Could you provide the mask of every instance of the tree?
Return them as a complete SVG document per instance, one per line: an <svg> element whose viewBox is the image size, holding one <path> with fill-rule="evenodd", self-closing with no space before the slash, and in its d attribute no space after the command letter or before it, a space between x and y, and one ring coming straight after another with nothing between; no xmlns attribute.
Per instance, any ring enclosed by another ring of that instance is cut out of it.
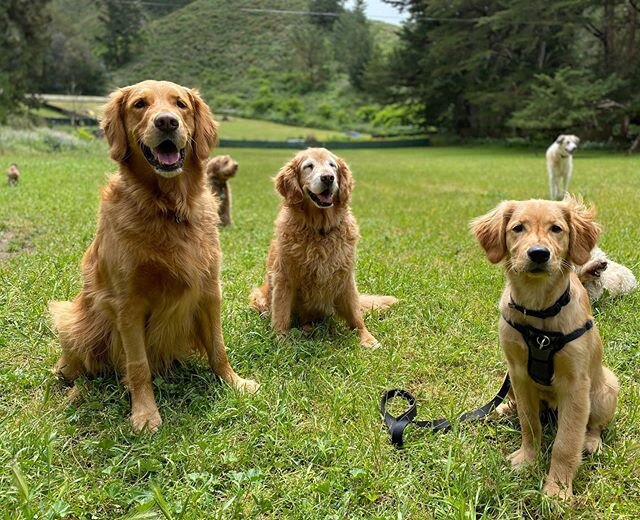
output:
<svg viewBox="0 0 640 520"><path fill-rule="evenodd" d="M140 39L140 30L144 21L144 10L139 0L130 0L126 2L119 0L95 0L101 9L99 19L104 25L104 34L97 39L104 47L102 54L105 64L111 69L117 68L129 62L133 55L135 46Z"/></svg>
<svg viewBox="0 0 640 520"><path fill-rule="evenodd" d="M293 53L293 69L299 72L299 80L303 91L312 91L321 89L327 82L329 73L328 69L330 50L326 36L319 34L317 30L313 25L307 23L304 23L294 26L289 35L291 46Z"/></svg>
<svg viewBox="0 0 640 520"><path fill-rule="evenodd" d="M362 90L364 85L364 76L367 65L371 59L374 49L373 38L365 12L365 3L361 0L357 0L353 10L345 10L339 16L334 28L334 47L337 61L342 64L342 68L348 74L351 85L358 90Z"/></svg>
<svg viewBox="0 0 640 520"><path fill-rule="evenodd" d="M10 112L17 111L25 104L24 94L35 90L43 75L43 63L48 39L47 30L49 18L44 9L49 0L5 0L0 6L0 47L2 51L0 55L0 121L4 121Z"/></svg>
<svg viewBox="0 0 640 520"><path fill-rule="evenodd" d="M59 93L88 94L103 94L106 81L106 70L104 64L93 55L86 42L79 39L71 39L59 31L52 34L49 52L45 60L45 73L39 89L44 92Z"/></svg>
<svg viewBox="0 0 640 520"><path fill-rule="evenodd" d="M309 10L309 22L314 25L328 31L332 29L337 19L338 14L342 12L344 7L344 0L309 0L308 8Z"/></svg>

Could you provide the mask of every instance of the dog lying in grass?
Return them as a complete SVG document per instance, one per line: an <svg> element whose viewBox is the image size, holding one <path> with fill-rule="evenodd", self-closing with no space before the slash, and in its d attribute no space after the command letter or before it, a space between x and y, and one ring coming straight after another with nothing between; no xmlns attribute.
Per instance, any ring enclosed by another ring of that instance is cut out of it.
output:
<svg viewBox="0 0 640 520"><path fill-rule="evenodd" d="M309 330L312 322L336 313L357 331L361 345L374 348L378 343L368 330L361 315L367 310L386 308L398 301L394 297L358 294L355 279L356 247L359 239L359 228L349 206L353 182L352 174L345 161L323 148L310 148L299 153L280 170L275 179L276 188L283 200L275 225L275 234L267 255L267 272L263 286L252 291L250 306L262 314L271 313L271 325L281 335L288 332L294 322Z"/></svg>
<svg viewBox="0 0 640 520"><path fill-rule="evenodd" d="M145 81L113 92L105 109L102 127L119 170L102 190L97 232L82 261L83 287L72 302L51 302L50 310L62 347L62 354L55 369L62 378L72 383L80 375L114 370L123 377L131 396L131 422L134 430L156 430L162 422L154 397L151 375L167 370L174 361L183 359L195 350L207 353L210 368L228 384L239 391L254 392L259 388L257 382L240 378L229 364L224 345L221 322L220 253L217 225L217 202L205 185L204 164L217 140L217 128L209 109L197 92L169 82Z"/></svg>
<svg viewBox="0 0 640 520"><path fill-rule="evenodd" d="M594 302L601 298L605 293L614 297L629 293L637 288L637 282L635 277L631 270L624 266L609 259L605 253L600 248L596 247L591 252L589 261L583 265L576 268L579 278L587 290L592 302Z"/></svg>
<svg viewBox="0 0 640 520"><path fill-rule="evenodd" d="M601 338L593 321L589 297L573 268L586 263L599 235L599 227L594 221L594 213L576 199L569 197L561 202L539 200L503 202L487 214L472 221L472 230L490 261L496 263L503 261L507 282L500 301L501 318L499 324L500 342L506 358L521 429L522 446L508 457L515 468L533 463L540 448L542 434L539 412L543 403L558 410L558 428L552 451L550 468L543 489L546 494L565 498L572 496L572 483L581 459L582 450L590 454L601 447L601 431L613 418L619 390L618 380L612 372L602 365L603 349Z"/></svg>
<svg viewBox="0 0 640 520"><path fill-rule="evenodd" d="M572 157L580 141L578 137L574 135L560 135L552 145L547 149L546 154L547 168L549 180L550 192L550 198L553 200L562 200L567 193L572 174L573 166Z"/></svg>
<svg viewBox="0 0 640 520"><path fill-rule="evenodd" d="M234 177L238 169L238 163L232 159L229 155L222 155L211 158L206 165L206 176L210 187L212 191L218 198L218 212L221 225L226 226L232 225L231 208L232 210L231 189L229 183L230 178Z"/></svg>
<svg viewBox="0 0 640 520"><path fill-rule="evenodd" d="M13 186L17 185L19 181L20 176L20 172L16 163L12 163L9 167L6 172L8 185Z"/></svg>

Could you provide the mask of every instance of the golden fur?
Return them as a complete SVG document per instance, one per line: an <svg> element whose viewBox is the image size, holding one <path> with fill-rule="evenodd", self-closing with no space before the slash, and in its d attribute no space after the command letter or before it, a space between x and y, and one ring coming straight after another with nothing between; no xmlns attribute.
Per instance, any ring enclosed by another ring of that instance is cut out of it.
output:
<svg viewBox="0 0 640 520"><path fill-rule="evenodd" d="M510 321L530 325L539 329L569 333L583 326L592 316L589 297L573 269L574 264L581 265L588 261L599 234L599 227L594 221L594 211L587 208L580 202L570 197L561 202L534 200L520 202L505 201L492 211L472 221L472 230L492 263L504 262L507 281L500 303L500 312ZM558 410L558 428L552 452L550 469L544 485L544 492L551 496L568 497L572 495L572 482L580 462L582 450L592 453L601 447L601 432L614 415L619 387L616 376L602 364L603 346L596 326L579 338L569 343L555 355L555 374L550 386L539 385L530 378L527 371L528 349L521 334L501 318L499 326L500 341L507 360L521 428L522 446L508 457L515 468L533 462L540 447L541 438L540 407L543 402ZM571 301L556 316L544 319L522 314L509 306L510 299L529 309L542 309L550 307L571 283ZM549 259L543 264L533 262L529 255L531 247L545 247L550 253Z"/></svg>
<svg viewBox="0 0 640 520"><path fill-rule="evenodd" d="M102 191L96 236L86 252L82 262L83 287L72 302L51 302L50 311L62 345L62 355L55 368L63 378L73 382L79 375L114 370L123 376L131 395L133 428L155 430L161 423L151 384L152 374L165 370L176 360L183 359L194 350L206 352L212 370L235 389L253 392L259 387L254 381L241 379L227 361L221 326L220 253L215 199L205 187L203 165L217 139L216 126L208 107L196 92L168 82L145 81L113 92L105 109L102 127L119 170Z"/></svg>
<svg viewBox="0 0 640 520"><path fill-rule="evenodd" d="M9 167L6 172L7 177L7 181L9 185L17 185L19 181L20 173L17 164L13 163Z"/></svg>
<svg viewBox="0 0 640 520"><path fill-rule="evenodd" d="M238 168L238 163L232 159L229 155L222 155L211 158L206 165L206 176L210 187L213 194L217 196L218 202L218 212L221 225L225 226L229 226L233 224L231 213L232 196L229 182L230 178L235 176Z"/></svg>
<svg viewBox="0 0 640 520"><path fill-rule="evenodd" d="M356 248L359 237L359 229L349 207L353 181L352 175L345 161L323 148L311 148L299 153L280 170L275 179L276 189L284 199L275 223L275 233L267 256L267 272L263 286L253 290L250 305L260 313L271 313L272 326L280 334L286 333L294 322L306 328L313 322L336 313L352 328L357 330L361 344L370 347L377 346L377 341L368 331L362 318L362 311L377 308L385 308L398 301L390 296L359 295L355 280Z"/></svg>

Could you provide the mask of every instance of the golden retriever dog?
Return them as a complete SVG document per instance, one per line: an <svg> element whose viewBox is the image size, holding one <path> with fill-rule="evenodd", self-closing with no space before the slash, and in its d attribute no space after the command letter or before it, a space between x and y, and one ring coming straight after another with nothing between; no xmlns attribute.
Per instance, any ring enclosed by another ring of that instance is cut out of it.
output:
<svg viewBox="0 0 640 520"><path fill-rule="evenodd" d="M221 225L225 226L229 226L233 224L231 214L231 189L228 181L235 176L238 169L238 163L232 159L229 155L222 155L211 158L206 165L206 176L212 192L217 196L219 205L218 210Z"/></svg>
<svg viewBox="0 0 640 520"><path fill-rule="evenodd" d="M252 291L250 306L262 314L271 313L271 325L281 335L287 334L294 321L308 331L311 323L335 313L347 322L350 327L357 330L360 342L363 346L374 347L379 344L367 329L362 317L363 311L388 307L398 301L392 296L359 295L355 280L356 248L359 237L359 228L349 206L353 182L352 174L345 161L323 148L311 148L300 152L281 169L275 178L275 186L283 200L275 225L275 233L267 257L267 272L263 286Z"/></svg>
<svg viewBox="0 0 640 520"><path fill-rule="evenodd" d="M62 378L72 383L80 375L114 370L123 377L131 396L131 421L134 430L156 430L162 423L152 388L152 375L165 370L175 361L183 359L194 350L205 351L211 369L234 389L253 393L258 387L256 382L239 378L227 360L221 325L220 251L217 227L217 204L205 185L204 163L217 140L217 126L208 107L196 92L169 82L145 81L112 93L105 110L102 124L112 158L120 167L102 191L96 236L82 259L83 287L72 302L51 302L50 310L62 347L62 354L55 369Z"/></svg>
<svg viewBox="0 0 640 520"><path fill-rule="evenodd" d="M573 154L577 148L580 140L576 135L563 135L558 136L554 143L547 148L546 155L547 169L549 178L550 196L551 200L562 200L567 193L573 170Z"/></svg>
<svg viewBox="0 0 640 520"><path fill-rule="evenodd" d="M13 186L17 185L19 181L20 173L17 163L12 163L9 167L6 172L8 185Z"/></svg>
<svg viewBox="0 0 640 520"><path fill-rule="evenodd" d="M544 487L545 494L564 498L572 496L572 482L580 462L582 450L590 454L601 447L601 431L613 419L619 388L616 376L602 364L603 348L601 339L593 320L589 297L573 268L586 263L599 235L600 228L594 221L595 212L576 199L569 197L561 202L539 200L502 202L491 212L472 221L472 230L491 263L505 262L506 284L499 306L502 315L499 326L500 342L506 358L520 424L522 440L521 447L508 457L515 468L533 462L540 448L541 438L540 408L542 403L558 410L558 428L552 451L550 468Z"/></svg>

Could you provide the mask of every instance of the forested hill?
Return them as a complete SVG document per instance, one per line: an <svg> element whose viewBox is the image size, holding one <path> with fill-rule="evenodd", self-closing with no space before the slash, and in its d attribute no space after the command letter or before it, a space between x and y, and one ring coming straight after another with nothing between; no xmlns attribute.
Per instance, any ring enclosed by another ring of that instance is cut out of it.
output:
<svg viewBox="0 0 640 520"><path fill-rule="evenodd" d="M384 23L367 21L363 14L340 8L341 17L313 17L306 14L314 5L308 0L195 0L140 2L124 2L120 0L52 0L49 6L54 24L64 36L67 46L87 48L104 69L103 91L149 78L164 79L199 88L207 100L217 108L244 115L300 124L338 128L370 126L371 114L380 108L367 92L378 89L364 78L368 64L377 65L389 55L398 39L398 28ZM137 37L119 48L114 44L121 38L127 39L135 32ZM65 91L65 85L59 84L48 90ZM81 90L84 84L75 78L73 85ZM84 88L95 92L97 81ZM369 109L357 115L358 110L367 105ZM141 20L136 32L135 18ZM54 72L50 77L62 77Z"/></svg>

